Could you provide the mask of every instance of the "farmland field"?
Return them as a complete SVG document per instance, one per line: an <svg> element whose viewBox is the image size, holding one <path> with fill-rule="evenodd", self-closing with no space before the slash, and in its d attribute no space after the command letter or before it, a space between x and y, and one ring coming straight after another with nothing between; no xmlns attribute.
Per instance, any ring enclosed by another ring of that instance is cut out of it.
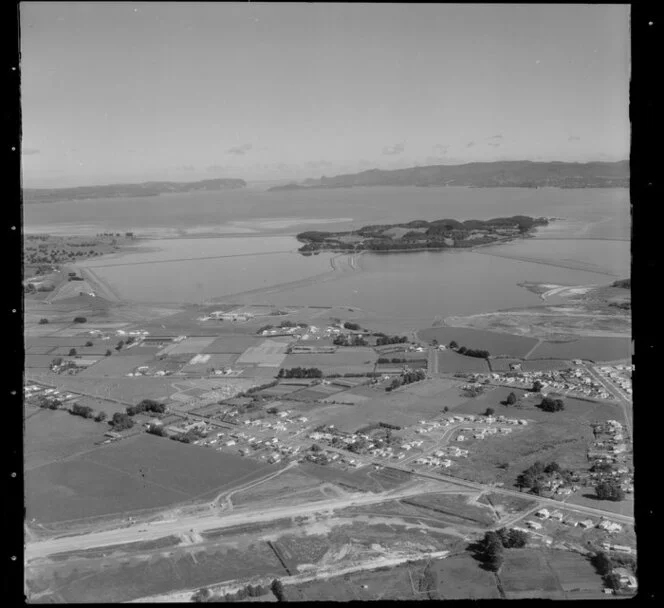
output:
<svg viewBox="0 0 664 608"><path fill-rule="evenodd" d="M448 349L444 351L438 351L436 355L438 359L438 369L439 373L468 372L489 373L489 368L485 359L465 356Z"/></svg>
<svg viewBox="0 0 664 608"><path fill-rule="evenodd" d="M499 576L503 586L507 599L540 598L550 598L563 599L562 590L555 574L550 569L542 551L527 549L512 549L504 552L505 560Z"/></svg>
<svg viewBox="0 0 664 608"><path fill-rule="evenodd" d="M224 454L204 448L143 434L100 448L81 457L43 466L26 474L27 517L44 523L123 514L133 510L156 508L179 502L187 502L208 497L236 483L245 483L267 471L276 469L238 456Z"/></svg>
<svg viewBox="0 0 664 608"><path fill-rule="evenodd" d="M572 359L576 358L594 361L611 361L630 358L631 354L631 340L627 338L595 337L583 337L569 342L543 342L529 355L528 359L540 359L544 358L561 359Z"/></svg>
<svg viewBox="0 0 664 608"><path fill-rule="evenodd" d="M347 369L351 373L355 367L357 372L366 371L372 371L374 363L377 359L377 355L373 349L365 347L339 347L335 353L323 353L289 354L283 363L283 367L287 368L296 367L316 367L320 369L325 373L327 371L337 371L337 373L345 373L337 370L340 368Z"/></svg>
<svg viewBox="0 0 664 608"><path fill-rule="evenodd" d="M538 343L536 339L508 334L463 328L447 327L438 327L421 330L417 335L424 341L438 340L439 344L447 345L452 341L456 341L458 345L473 349L479 349L488 350L491 355L507 355L515 357L524 357L533 346Z"/></svg>
<svg viewBox="0 0 664 608"><path fill-rule="evenodd" d="M522 362L521 367L523 371L537 371L560 370L574 367L571 362L571 361L563 359L530 359Z"/></svg>
<svg viewBox="0 0 664 608"><path fill-rule="evenodd" d="M263 340L260 344L247 348L238 358L236 364L255 364L259 366L274 367L279 367L285 359L286 355L287 344L273 340Z"/></svg>
<svg viewBox="0 0 664 608"><path fill-rule="evenodd" d="M225 334L217 338L200 352L207 354L222 354L224 353L239 354L243 353L246 349L259 343L264 339L253 335L236 334Z"/></svg>
<svg viewBox="0 0 664 608"><path fill-rule="evenodd" d="M153 355L149 354L133 354L122 356L111 356L100 359L97 363L86 370L79 373L81 378L90 377L90 378L104 376L112 377L123 376L128 373L133 372L137 367L145 365L153 359Z"/></svg>
<svg viewBox="0 0 664 608"><path fill-rule="evenodd" d="M61 410L57 411L45 410L40 409L30 413L25 422L24 447L24 459L26 471L39 467L60 459L68 457L79 452L95 449L94 443L103 439L103 433L108 429L107 425L84 419Z"/></svg>

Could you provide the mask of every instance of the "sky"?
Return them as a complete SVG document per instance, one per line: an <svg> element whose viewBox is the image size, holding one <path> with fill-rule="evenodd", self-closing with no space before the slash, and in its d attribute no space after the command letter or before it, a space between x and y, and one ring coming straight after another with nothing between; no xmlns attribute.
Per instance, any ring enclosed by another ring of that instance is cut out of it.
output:
<svg viewBox="0 0 664 608"><path fill-rule="evenodd" d="M157 179L177 181L230 177L257 180L283 180L421 165L503 160L566 161L621 160L629 157L629 7L625 5L566 5L340 4L24 2L20 4L21 49L22 153L24 186L41 187L71 186Z"/></svg>

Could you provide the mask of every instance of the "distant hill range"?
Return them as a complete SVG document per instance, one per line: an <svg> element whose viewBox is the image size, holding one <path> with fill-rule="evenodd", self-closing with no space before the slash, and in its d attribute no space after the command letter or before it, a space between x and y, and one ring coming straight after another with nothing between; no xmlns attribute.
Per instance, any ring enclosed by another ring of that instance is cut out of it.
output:
<svg viewBox="0 0 664 608"><path fill-rule="evenodd" d="M269 191L278 191L329 188L342 188L364 186L419 186L423 187L446 186L487 187L521 187L596 188L629 187L629 161L580 163L516 161L473 163L459 165L434 165L386 171L375 169L358 173L304 180L300 185L296 183L270 188Z"/></svg>
<svg viewBox="0 0 664 608"><path fill-rule="evenodd" d="M25 203L59 202L63 201L82 200L105 198L125 198L151 196L157 196L164 193L183 193L195 191L213 191L242 188L246 186L246 182L241 179L212 179L193 182L148 182L133 184L120 184L50 189L24 189L23 196Z"/></svg>

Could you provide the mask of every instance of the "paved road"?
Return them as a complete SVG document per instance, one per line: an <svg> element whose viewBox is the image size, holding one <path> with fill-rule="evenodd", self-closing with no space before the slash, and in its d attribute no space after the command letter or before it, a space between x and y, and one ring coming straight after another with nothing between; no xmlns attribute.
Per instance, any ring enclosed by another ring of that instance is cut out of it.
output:
<svg viewBox="0 0 664 608"><path fill-rule="evenodd" d="M152 524L141 524L136 526L82 535L56 538L26 544L25 557L26 561L61 552L82 550L96 547L144 541L190 532L200 533L206 531L300 516L307 516L313 513L328 512L349 507L375 504L421 494L424 489L411 487L400 490L384 492L379 494L357 495L286 507L280 507L252 512L233 512L228 514L184 517L171 521L163 522L158 525Z"/></svg>
<svg viewBox="0 0 664 608"><path fill-rule="evenodd" d="M626 398L622 391L611 382L603 377L597 370L595 366L585 365L586 368L589 374L607 390L611 394L615 397L622 409L626 424L631 437L632 435L632 424L630 415L630 411L632 404L630 400Z"/></svg>

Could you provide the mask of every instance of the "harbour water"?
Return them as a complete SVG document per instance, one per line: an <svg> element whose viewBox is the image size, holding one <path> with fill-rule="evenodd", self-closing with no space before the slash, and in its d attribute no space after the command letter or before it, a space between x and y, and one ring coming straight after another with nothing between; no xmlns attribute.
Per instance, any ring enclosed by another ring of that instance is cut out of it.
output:
<svg viewBox="0 0 664 608"><path fill-rule="evenodd" d="M518 286L523 280L566 285L605 284L629 274L630 256L628 191L620 189L582 189L359 188L270 193L253 189L133 199L116 199L25 205L25 231L76 234L132 230L140 236L154 236L130 253L82 262L126 299L142 302L203 302L228 298L234 301L269 302L276 305L299 304L355 306L381 315L397 314L424 317L470 314L542 303L536 295ZM360 255L357 262L337 264L337 271L332 269L330 252L306 257L297 253L296 232L309 229L342 230L373 223L393 223L419 219L485 219L518 214L562 218L537 232L537 237L474 250Z"/></svg>

